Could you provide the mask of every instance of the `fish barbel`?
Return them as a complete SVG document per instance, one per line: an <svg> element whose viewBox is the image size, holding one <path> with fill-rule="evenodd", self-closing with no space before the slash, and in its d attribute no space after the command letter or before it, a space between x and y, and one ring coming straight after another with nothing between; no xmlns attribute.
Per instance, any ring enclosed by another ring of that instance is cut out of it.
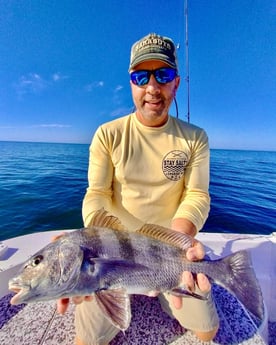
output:
<svg viewBox="0 0 276 345"><path fill-rule="evenodd" d="M224 287L238 298L243 305L254 315L260 319L264 318L264 309L262 293L252 265L251 259L248 251L240 251L218 260L193 262L187 260L185 255L186 249L193 245L193 238L182 233L155 225L147 224L135 232L126 231L118 219L102 209L96 212L90 228L86 228L67 233L50 243L31 257L23 266L16 276L9 281L9 289L17 293L11 298L11 304L16 304L57 299L79 295L94 295L104 315L117 327L122 330L128 329L131 317L129 294L147 294L151 291L168 292L178 295L193 294L186 291L179 286L181 276L183 271L206 274L210 280Z"/></svg>

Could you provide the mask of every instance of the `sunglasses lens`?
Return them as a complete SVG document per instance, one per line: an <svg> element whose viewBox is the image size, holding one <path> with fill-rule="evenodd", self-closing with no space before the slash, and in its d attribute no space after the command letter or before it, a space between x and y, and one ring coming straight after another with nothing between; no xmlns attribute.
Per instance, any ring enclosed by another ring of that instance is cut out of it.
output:
<svg viewBox="0 0 276 345"><path fill-rule="evenodd" d="M176 70L171 68L162 68L155 70L154 73L156 81L161 84L165 84L171 82L176 76Z"/></svg>
<svg viewBox="0 0 276 345"><path fill-rule="evenodd" d="M150 76L152 73L159 84L165 84L170 82L176 77L177 73L176 69L170 68L158 68L160 69L152 70L139 70L135 71L130 74L131 81L136 85L141 86L145 85L149 82Z"/></svg>
<svg viewBox="0 0 276 345"><path fill-rule="evenodd" d="M131 80L135 85L141 86L146 85L149 81L149 71L143 70L137 70L139 71L135 71L130 74Z"/></svg>

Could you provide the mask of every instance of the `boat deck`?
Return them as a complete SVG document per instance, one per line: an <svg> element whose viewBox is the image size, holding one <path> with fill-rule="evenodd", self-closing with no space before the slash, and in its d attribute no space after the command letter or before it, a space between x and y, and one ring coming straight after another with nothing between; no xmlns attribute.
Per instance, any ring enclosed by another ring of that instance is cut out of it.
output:
<svg viewBox="0 0 276 345"><path fill-rule="evenodd" d="M276 233L269 236L234 234L210 234L202 233L197 236L205 245L207 255L212 259L227 255L238 250L246 249L251 251L253 264L262 289L267 312L265 321L260 324L249 315L235 298L221 287L214 285L213 293L220 319L220 328L213 342L208 344L232 345L236 344L251 345L262 344L276 345L276 294L275 290L276 278L275 274L276 270ZM59 230L46 233L38 233L7 240L3 242L2 254L0 258L0 345L18 344L25 345L73 345L75 336L74 323L74 305L70 305L68 312L64 316L57 314L55 302L43 302L26 305L12 306L8 303L11 297L8 291L8 281L16 272L20 264L37 250L47 244L53 235L60 234ZM158 299L144 296L132 296L132 322L126 333L120 332L109 345L198 345L207 344L197 340L189 331L185 332L176 320L171 319L161 308Z"/></svg>
<svg viewBox="0 0 276 345"><path fill-rule="evenodd" d="M52 345L63 344L65 345L74 344L75 333L74 330L74 305L70 305L69 309L65 315L60 315L56 313L56 302L41 302L32 304L17 306L11 306L9 302L11 295L9 294L0 299L0 345L18 344L25 345ZM132 296L132 321L130 327L125 333L121 332L115 338L110 345L163 345L167 344L176 345L200 345L205 343L199 341L193 336L191 332L187 332L179 325L177 321L172 319L162 311L158 299L144 296ZM217 336L211 344L229 345L234 344L253 345L276 344L276 323L269 323L268 335L263 326L254 321L232 295L228 294L223 288L214 285L213 292L220 318L220 327Z"/></svg>

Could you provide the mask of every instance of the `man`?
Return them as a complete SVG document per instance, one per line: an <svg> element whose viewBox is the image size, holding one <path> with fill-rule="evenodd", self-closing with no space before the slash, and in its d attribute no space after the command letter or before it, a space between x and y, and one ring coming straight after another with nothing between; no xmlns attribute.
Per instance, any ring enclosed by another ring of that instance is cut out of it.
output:
<svg viewBox="0 0 276 345"><path fill-rule="evenodd" d="M209 155L208 138L203 130L173 117L169 116L169 109L178 89L180 81L175 47L171 39L150 33L132 46L129 71L132 96L136 109L134 113L98 127L90 148L90 159L88 176L89 184L83 203L83 217L85 226L89 226L94 213L103 207L112 214L117 216L130 231L137 230L143 223L155 223L194 236L202 227L208 215L210 201L208 192L209 182ZM218 318L211 297L204 301L188 298L184 299L165 294L160 299L163 309L174 316L184 328L191 329L201 340L208 341L214 337L218 328ZM101 314L95 300L88 298L85 303L81 297L74 299L76 305L76 328L78 345L108 344L118 331ZM180 280L191 290L197 289L202 294L210 292L210 284L206 276L198 274L195 280L190 272L184 272ZM201 260L204 256L204 248L197 240L195 246L187 250L187 259L192 260ZM66 309L67 301L62 300L58 308L62 312Z"/></svg>

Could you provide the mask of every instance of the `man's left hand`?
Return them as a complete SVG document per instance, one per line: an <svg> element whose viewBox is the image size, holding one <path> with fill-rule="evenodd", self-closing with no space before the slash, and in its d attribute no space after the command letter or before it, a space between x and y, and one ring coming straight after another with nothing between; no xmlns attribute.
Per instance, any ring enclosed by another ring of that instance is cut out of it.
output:
<svg viewBox="0 0 276 345"><path fill-rule="evenodd" d="M181 284L186 286L187 290L194 292L195 290L195 286L197 285L199 289L200 289L202 293L208 293L211 289L211 285L207 277L202 273L198 273L195 278L191 272L185 271L184 271L182 275ZM186 258L191 261L198 261L203 259L205 254L204 248L201 242L195 240L193 247L189 248L186 253ZM182 306L182 299L181 297L173 296L173 301L175 308L180 309Z"/></svg>

